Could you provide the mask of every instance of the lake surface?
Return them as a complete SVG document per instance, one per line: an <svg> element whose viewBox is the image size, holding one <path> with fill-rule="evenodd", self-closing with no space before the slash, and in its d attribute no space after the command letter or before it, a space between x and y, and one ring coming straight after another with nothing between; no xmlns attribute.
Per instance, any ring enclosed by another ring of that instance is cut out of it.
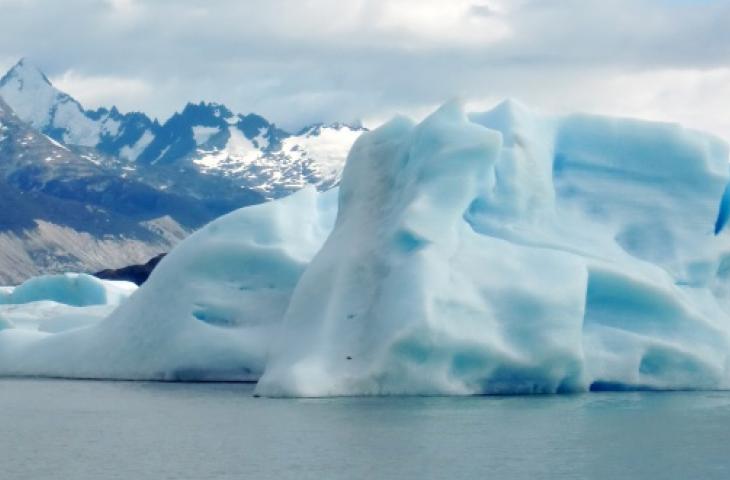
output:
<svg viewBox="0 0 730 480"><path fill-rule="evenodd" d="M492 479L730 479L730 393L651 393L598 393L570 396L433 398L358 398L277 400L252 397L252 384L180 384L16 379L0 381L0 478L4 480L169 479L456 479L469 478Z"/></svg>

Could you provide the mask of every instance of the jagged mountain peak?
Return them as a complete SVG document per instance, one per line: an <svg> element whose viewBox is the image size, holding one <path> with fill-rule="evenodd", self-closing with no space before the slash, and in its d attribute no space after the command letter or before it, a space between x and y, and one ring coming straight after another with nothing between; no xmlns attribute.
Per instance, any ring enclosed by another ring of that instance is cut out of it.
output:
<svg viewBox="0 0 730 480"><path fill-rule="evenodd" d="M53 87L50 81L40 68L23 56L11 69L10 68L0 80L0 87L5 85L13 81L20 82L20 87L22 88L29 84L30 85L44 85L48 87Z"/></svg>
<svg viewBox="0 0 730 480"><path fill-rule="evenodd" d="M86 113L80 103L67 94L54 87L46 75L36 66L26 59L22 59L7 72L0 82L0 94L11 108L26 122L50 137L62 143L92 147L98 143L101 129Z"/></svg>
<svg viewBox="0 0 730 480"><path fill-rule="evenodd" d="M159 124L140 112L122 113L115 107L87 111L71 96L57 89L39 67L26 59L22 59L5 74L0 84L0 95L16 112L20 118L49 137L70 147L94 149L104 155L123 158L129 160L136 153L132 147L138 144L143 137L148 138Z"/></svg>
<svg viewBox="0 0 730 480"><path fill-rule="evenodd" d="M40 69L24 58L5 75L0 93L21 118L44 134L94 162L115 170L124 177L129 176L143 180L156 188L174 188L183 185L192 194L203 197L210 195L209 186L223 182L239 189L252 189L271 199L286 194L310 184L325 188L336 184L349 147L363 129L360 125L337 123L312 125L294 134L281 129L264 117L255 113L237 114L221 103L203 101L187 103L181 110L162 123L138 112L122 113L115 107L86 110L73 98L55 88Z"/></svg>
<svg viewBox="0 0 730 480"><path fill-rule="evenodd" d="M206 117L206 116L215 118L226 119L234 116L232 112L224 105L218 103L201 101L197 103L188 102L179 115L186 117L197 116Z"/></svg>

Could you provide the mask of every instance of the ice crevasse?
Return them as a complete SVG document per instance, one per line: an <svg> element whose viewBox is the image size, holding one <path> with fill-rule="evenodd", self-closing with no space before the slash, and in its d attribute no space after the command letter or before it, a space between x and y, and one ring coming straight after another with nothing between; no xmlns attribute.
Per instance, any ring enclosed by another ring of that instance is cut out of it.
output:
<svg viewBox="0 0 730 480"><path fill-rule="evenodd" d="M279 201L240 210L215 221L185 241L160 263L150 280L103 322L57 335L8 328L0 331L0 374L149 379L258 379L257 394L272 396L422 394L545 393L622 389L727 388L730 384L730 238L725 227L730 210L728 146L717 138L674 125L587 115L547 116L508 100L487 113L467 115L456 101L445 105L418 125L402 116L360 137L350 152L339 189L321 194L308 189Z"/></svg>

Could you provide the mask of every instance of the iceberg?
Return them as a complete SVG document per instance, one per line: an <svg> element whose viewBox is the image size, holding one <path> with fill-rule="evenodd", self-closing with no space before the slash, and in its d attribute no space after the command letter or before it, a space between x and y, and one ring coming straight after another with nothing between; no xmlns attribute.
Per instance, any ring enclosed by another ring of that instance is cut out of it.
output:
<svg viewBox="0 0 730 480"><path fill-rule="evenodd" d="M724 389L730 387L730 246L727 222L730 212L728 145L715 137L671 124L580 114L556 116L535 112L516 102L506 101L486 113L467 114L458 102L449 102L419 124L401 116L362 136L352 146L339 187L321 194L307 189L280 200L236 211L215 221L182 242L160 264L146 283L100 322L56 333L7 327L0 331L0 375L43 375L67 377L178 380L257 380L256 393L268 396L524 394L636 389Z"/></svg>
<svg viewBox="0 0 730 480"><path fill-rule="evenodd" d="M418 126L398 119L363 137L353 146L342 180L336 228L298 283L257 393L273 396L548 393L634 388L725 388L728 378L728 238L716 228L728 179L728 147L714 138L671 125L580 115L559 118L538 116L515 102L505 102L492 111L467 117L455 103L446 105Z"/></svg>
<svg viewBox="0 0 730 480"><path fill-rule="evenodd" d="M64 274L40 276L30 279L16 287L0 287L0 304L24 304L40 301L51 301L62 304L80 307L94 305L118 304L129 296L138 288L132 282L102 280L87 274L68 273Z"/></svg>
<svg viewBox="0 0 730 480"><path fill-rule="evenodd" d="M25 337L30 338L30 332L42 334L64 332L89 326L101 322L136 290L137 286L131 282L102 280L86 274L67 273L62 275L49 275L33 278L16 287L0 287L0 330L15 329L13 333L8 334L9 338Z"/></svg>

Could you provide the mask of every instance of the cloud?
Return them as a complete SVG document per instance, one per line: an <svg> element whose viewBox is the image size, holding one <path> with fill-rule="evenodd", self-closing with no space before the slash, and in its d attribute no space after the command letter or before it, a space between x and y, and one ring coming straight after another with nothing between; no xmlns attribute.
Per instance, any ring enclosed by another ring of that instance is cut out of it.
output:
<svg viewBox="0 0 730 480"><path fill-rule="evenodd" d="M102 106L116 105L124 110L132 110L139 109L139 104L153 101L154 87L141 79L120 77L108 75L98 76L86 76L73 70L67 70L62 75L51 77L51 81L56 87L72 96L88 108L94 108Z"/></svg>
<svg viewBox="0 0 730 480"><path fill-rule="evenodd" d="M664 69L639 72L634 74L623 74L607 80L601 89L605 93L596 104L596 110L605 113L617 115L626 115L628 111L633 116L652 120L678 122L694 128L707 131L730 140L730 116L727 112L730 104L730 67L703 69Z"/></svg>
<svg viewBox="0 0 730 480"><path fill-rule="evenodd" d="M484 15L485 8L493 12L488 4L476 4L472 1L454 0L443 2L416 0L403 0L395 2L383 2L373 25L373 33L388 34L401 38L405 44L417 49L427 48L462 47L472 48L478 46L486 47L510 36L511 30L509 23L500 15Z"/></svg>
<svg viewBox="0 0 730 480"><path fill-rule="evenodd" d="M18 61L19 55L14 55L12 56L8 55L0 56L0 78L8 70Z"/></svg>
<svg viewBox="0 0 730 480"><path fill-rule="evenodd" d="M396 112L418 115L453 96L461 96L480 107L502 98L514 97L548 110L580 109L677 120L730 135L725 119L717 114L717 105L730 104L730 93L713 79L730 66L730 31L725 24L730 15L730 2L706 0L614 0L610 2L575 0L271 0L264 2L171 0L0 0L0 59L20 55L29 56L54 79L65 79L64 87L85 101L114 103L165 118L188 101L206 100L223 102L241 112L256 111L291 129L310 122L385 117Z"/></svg>

